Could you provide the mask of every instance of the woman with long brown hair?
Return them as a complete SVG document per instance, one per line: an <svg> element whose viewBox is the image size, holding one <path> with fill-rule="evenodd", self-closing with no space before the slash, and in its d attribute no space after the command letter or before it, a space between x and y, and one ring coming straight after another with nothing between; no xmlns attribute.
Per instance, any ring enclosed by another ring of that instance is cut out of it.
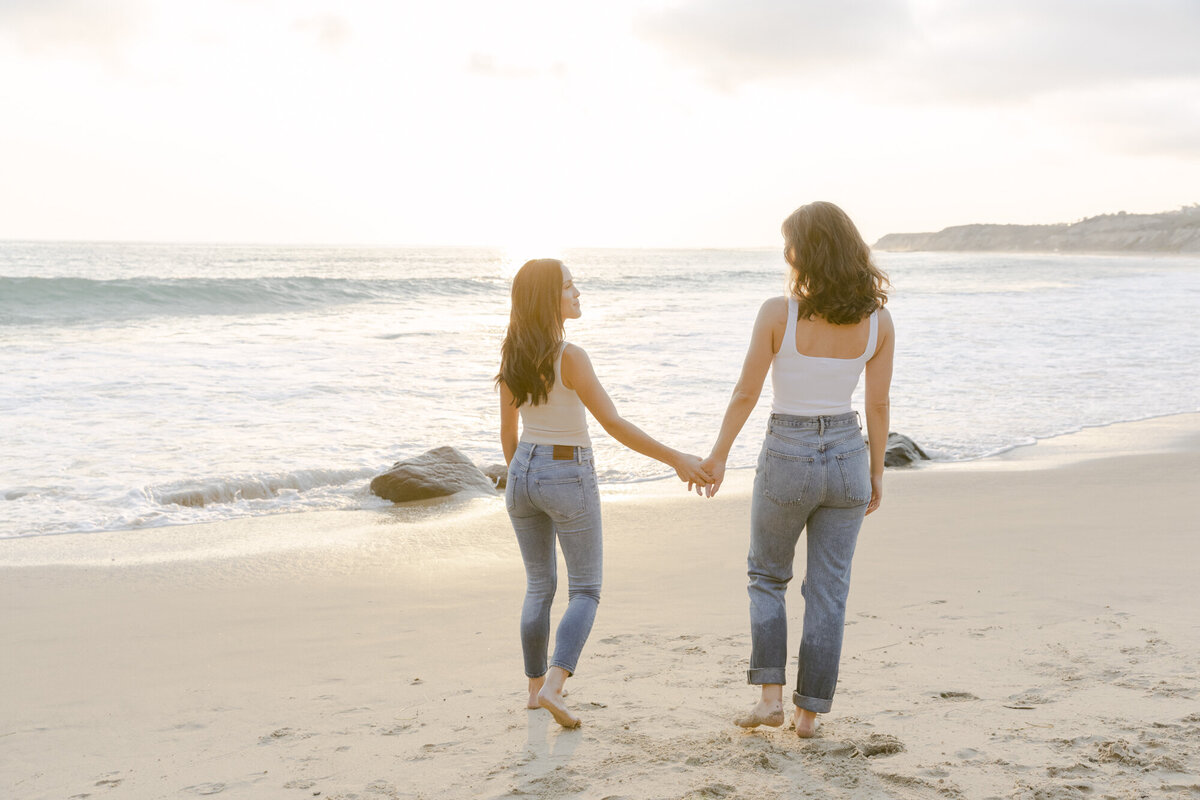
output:
<svg viewBox="0 0 1200 800"><path fill-rule="evenodd" d="M714 477L707 491L711 497L720 487L728 453L759 398L768 369L772 372L773 406L754 481L748 566L752 644L748 682L761 686L761 698L751 712L735 721L744 728L784 723L782 696L787 660L785 591L792 577L795 550L800 534L807 529L806 573L801 588L805 606L796 690L793 695L795 732L803 738L814 735L817 714L829 712L837 680L852 559L863 517L879 508L889 419L889 396L894 350L894 326L885 305L887 278L871 261L870 251L847 214L832 203L816 202L798 208L783 222L784 256L790 268L789 295L768 299L760 308L744 364L711 455L702 464ZM868 447L850 397L864 371Z"/></svg>
<svg viewBox="0 0 1200 800"><path fill-rule="evenodd" d="M502 346L501 365L496 381L500 392L501 442L509 468L505 500L526 568L527 587L521 618L521 639L529 692L527 708L545 708L565 727L577 727L581 721L563 702L563 682L573 674L595 617L601 581L602 544L599 496L585 409L621 444L673 467L681 481L705 485L710 481L698 458L667 447L621 417L597 377L585 350L564 341L564 320L581 317L580 294L567 267L556 259L537 259L524 264L513 279L510 323ZM569 603L556 631L554 655L548 660L551 604L556 590L556 541L561 545L568 573Z"/></svg>

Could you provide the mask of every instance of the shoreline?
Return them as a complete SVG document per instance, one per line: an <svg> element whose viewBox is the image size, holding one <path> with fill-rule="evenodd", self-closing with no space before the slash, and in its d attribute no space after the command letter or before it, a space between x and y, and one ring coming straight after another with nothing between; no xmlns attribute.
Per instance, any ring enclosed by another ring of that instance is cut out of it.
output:
<svg viewBox="0 0 1200 800"><path fill-rule="evenodd" d="M304 509L251 514L209 521L173 523L132 528L24 534L0 537L0 568L16 565L5 560L5 542L61 538L75 539L102 536L148 534L155 531L182 529L205 529L209 526L245 525L255 527L251 521L305 515L369 514L388 513L403 519L430 521L440 518L450 520L485 497L452 496L407 504L403 507ZM959 459L935 458L906 467L890 469L887 474L916 470L956 468L1019 468L1018 464L1031 463L1052 448L1068 461L1076 445L1095 436L1091 431L1120 430L1122 426L1200 415L1198 410L1151 415L1135 419L1081 426L1071 430L1039 437L1009 445L983 455ZM675 477L661 476L600 483L602 496L622 497L637 493L635 486L676 486ZM1122 447L1130 444L1119 433L1111 442L1092 444L1092 452L1099 454L1104 445ZM728 476L755 469L753 464L728 468ZM1038 446L1043 447L1032 459L1022 458L1019 454ZM1166 430L1152 429L1158 438L1170 437L1169 423ZM1070 441L1069 445L1063 448L1059 443ZM1071 440L1083 434L1085 439ZM332 521L336 527L343 527L336 521ZM243 548L239 553L248 554Z"/></svg>
<svg viewBox="0 0 1200 800"><path fill-rule="evenodd" d="M502 504L490 499L464 501L454 516L405 517L390 511L310 512L141 531L0 541L0 635L7 644L0 671L6 689L0 793L29 800L69 797L386 797L679 797L963 798L1195 797L1200 760L1200 614L1191 602L1200 530L1184 500L1200 478L1200 413L1087 430L987 461L889 471L882 509L866 520L856 555L838 693L819 738L803 743L787 730L740 731L729 722L757 696L744 682L749 648L745 587L745 550L752 469L731 473L716 500L689 497L674 479L605 491L605 584L599 614L568 700L585 721L577 732L559 729L544 711L527 711L516 627L525 578ZM789 593L790 651L799 640L802 600L796 584ZM554 620L565 604L564 578Z"/></svg>

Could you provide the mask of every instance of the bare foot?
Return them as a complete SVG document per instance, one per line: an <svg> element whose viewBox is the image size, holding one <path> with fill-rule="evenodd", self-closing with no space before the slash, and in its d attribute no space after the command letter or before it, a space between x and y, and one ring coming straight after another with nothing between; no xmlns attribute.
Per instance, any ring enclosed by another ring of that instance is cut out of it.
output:
<svg viewBox="0 0 1200 800"><path fill-rule="evenodd" d="M735 724L744 728L752 728L762 725L774 727L779 727L783 724L785 717L781 701L760 701L749 713L734 720Z"/></svg>
<svg viewBox="0 0 1200 800"><path fill-rule="evenodd" d="M539 693L537 699L539 706L548 710L557 722L565 728L575 728L580 726L581 720L566 707L561 694L550 691L548 687L544 687Z"/></svg>
<svg viewBox="0 0 1200 800"><path fill-rule="evenodd" d="M795 731L798 737L803 738L813 738L819 726L817 720L817 713L797 707L794 714L794 719Z"/></svg>

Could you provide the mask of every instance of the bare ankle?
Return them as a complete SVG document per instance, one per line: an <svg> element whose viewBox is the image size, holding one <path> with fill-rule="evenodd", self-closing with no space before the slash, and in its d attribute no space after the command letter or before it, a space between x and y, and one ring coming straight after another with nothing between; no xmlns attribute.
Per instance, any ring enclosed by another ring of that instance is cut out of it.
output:
<svg viewBox="0 0 1200 800"><path fill-rule="evenodd" d="M527 708L532 709L540 708L538 701L539 693L545 681L545 675L528 679L528 693Z"/></svg>
<svg viewBox="0 0 1200 800"><path fill-rule="evenodd" d="M814 736L818 726L816 713L808 710L797 707L794 714L794 723L796 734L802 738L810 738Z"/></svg>

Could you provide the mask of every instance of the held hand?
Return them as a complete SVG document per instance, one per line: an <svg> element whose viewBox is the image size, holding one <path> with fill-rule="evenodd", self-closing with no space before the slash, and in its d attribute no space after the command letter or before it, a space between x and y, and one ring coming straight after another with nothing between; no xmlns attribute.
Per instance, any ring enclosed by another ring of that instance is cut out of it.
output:
<svg viewBox="0 0 1200 800"><path fill-rule="evenodd" d="M883 480L882 475L878 476L871 475L871 482L872 491L870 500L865 513L869 515L879 508L882 498L882 484Z"/></svg>
<svg viewBox="0 0 1200 800"><path fill-rule="evenodd" d="M699 457L683 453L678 453L672 464L680 480L689 484L689 492L694 484L704 486L711 483L711 476L702 468Z"/></svg>
<svg viewBox="0 0 1200 800"><path fill-rule="evenodd" d="M711 480L708 485L703 487L706 496L710 498L714 497L719 489L723 481L726 461L723 458L719 459L711 455L701 463L701 467L711 476ZM696 490L699 495L701 487L697 485Z"/></svg>

